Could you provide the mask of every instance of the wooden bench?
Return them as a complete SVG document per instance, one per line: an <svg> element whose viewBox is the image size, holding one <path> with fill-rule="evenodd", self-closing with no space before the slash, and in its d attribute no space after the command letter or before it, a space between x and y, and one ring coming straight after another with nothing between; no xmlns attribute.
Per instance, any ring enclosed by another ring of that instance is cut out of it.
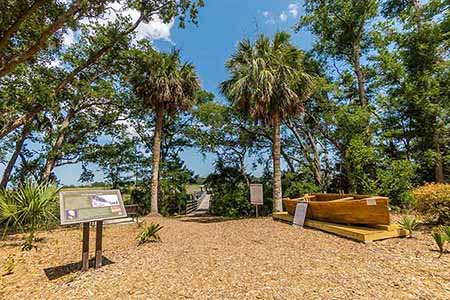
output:
<svg viewBox="0 0 450 300"><path fill-rule="evenodd" d="M131 217L135 217L136 219L136 223L140 223L138 221L139 214L139 210L141 206L137 204L129 204L124 206L127 214L127 216Z"/></svg>

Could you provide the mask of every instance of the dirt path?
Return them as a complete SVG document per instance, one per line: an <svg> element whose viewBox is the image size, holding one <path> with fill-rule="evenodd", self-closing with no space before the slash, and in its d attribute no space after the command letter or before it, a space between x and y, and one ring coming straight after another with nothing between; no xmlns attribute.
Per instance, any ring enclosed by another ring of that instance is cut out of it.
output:
<svg viewBox="0 0 450 300"><path fill-rule="evenodd" d="M0 243L1 265L8 254L14 255L16 263L15 273L1 278L0 299L215 299L412 299L450 300L450 253L439 259L429 234L418 233L416 239L394 239L368 244L361 244L322 232L308 229L299 229L267 219L228 220L211 218L190 218L185 219L150 219L164 225L161 235L163 242L136 247L135 237L140 230L134 225L118 225L105 227L104 254L112 263L97 270L91 269L86 273L67 273L73 263L80 260L81 234L80 229L59 230L38 235L44 238L39 244L38 251L21 252L18 246L21 242L16 236ZM52 277L59 277L49 281L45 271ZM65 270L53 268L66 265Z"/></svg>

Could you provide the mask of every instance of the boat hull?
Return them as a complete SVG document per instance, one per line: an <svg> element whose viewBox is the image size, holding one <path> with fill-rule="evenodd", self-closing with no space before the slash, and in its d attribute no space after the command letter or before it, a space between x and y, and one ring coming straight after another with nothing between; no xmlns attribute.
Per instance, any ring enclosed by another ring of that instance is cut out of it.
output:
<svg viewBox="0 0 450 300"><path fill-rule="evenodd" d="M370 198L347 200L315 201L308 201L307 215L305 216L309 219L327 222L344 224L367 225L390 225L389 202L388 198L382 197L370 197ZM299 200L284 199L283 202L286 210L289 214L294 215L296 206Z"/></svg>

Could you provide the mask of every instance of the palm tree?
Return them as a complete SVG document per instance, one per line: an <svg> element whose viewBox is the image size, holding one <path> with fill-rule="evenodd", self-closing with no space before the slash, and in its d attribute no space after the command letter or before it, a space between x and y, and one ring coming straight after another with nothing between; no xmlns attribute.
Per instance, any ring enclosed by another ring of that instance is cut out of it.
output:
<svg viewBox="0 0 450 300"><path fill-rule="evenodd" d="M160 150L162 131L164 124L164 119L167 114L175 114L181 111L186 110L193 106L196 101L196 96L201 87L193 65L189 63L182 63L180 59L180 55L179 51L175 50L170 53L160 53L148 48L140 52L135 57L135 62L133 71L130 77L130 82L137 97L143 101L144 105L151 109L155 115L155 124L153 146L152 171L151 192L151 213L158 214L158 194Z"/></svg>
<svg viewBox="0 0 450 300"><path fill-rule="evenodd" d="M232 101L237 110L249 116L255 120L272 127L273 135L272 143L273 147L273 205L274 211L282 211L282 200L280 156L281 147L280 140L280 127L283 120L296 116L303 110L303 104L313 90L313 78L304 71L303 62L304 54L290 43L290 35L285 32L277 32L272 41L264 36L260 36L253 45L247 38L240 42L236 51L225 65L229 71L231 78L221 84L222 93Z"/></svg>

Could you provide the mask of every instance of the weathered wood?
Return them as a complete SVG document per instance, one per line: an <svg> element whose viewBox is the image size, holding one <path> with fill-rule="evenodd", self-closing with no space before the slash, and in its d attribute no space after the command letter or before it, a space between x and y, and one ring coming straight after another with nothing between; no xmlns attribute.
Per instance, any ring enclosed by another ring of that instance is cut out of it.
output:
<svg viewBox="0 0 450 300"><path fill-rule="evenodd" d="M96 242L95 261L95 268L98 268L102 266L102 237L103 225L103 221L97 221L96 224Z"/></svg>
<svg viewBox="0 0 450 300"><path fill-rule="evenodd" d="M85 222L84 224L83 222L83 233L82 252L82 266L81 271L84 272L88 270L89 266L89 222Z"/></svg>
<svg viewBox="0 0 450 300"><path fill-rule="evenodd" d="M339 202L331 201L324 201L320 202L316 201L310 201L308 207L307 218L320 221L344 224L352 224L354 225L359 224L390 225L389 204L387 199L373 199L367 199L355 200L337 201Z"/></svg>
<svg viewBox="0 0 450 300"><path fill-rule="evenodd" d="M311 194L308 194L304 196L310 198L314 197L313 201L329 201L336 200L349 197L353 197L355 199L362 199L372 197L369 195L347 194L329 193L324 194L320 193L315 193Z"/></svg>
<svg viewBox="0 0 450 300"><path fill-rule="evenodd" d="M328 201L331 202L335 202L344 201L351 200L355 200L354 197L345 197L345 198L334 200Z"/></svg>
<svg viewBox="0 0 450 300"><path fill-rule="evenodd" d="M359 226L351 226L325 222L318 221L307 219L305 222L305 226L316 229L331 233L351 239L361 242L367 243L373 241L391 238L402 237L406 236L407 234L406 230L402 229L397 225L390 225L387 230L383 229L379 229ZM281 221L292 224L293 220L293 216L292 216L286 212L279 213L275 213L272 215L274 220Z"/></svg>
<svg viewBox="0 0 450 300"><path fill-rule="evenodd" d="M359 224L368 225L390 225L389 204L388 198L384 197L368 197L370 198L363 199L343 200L345 199L326 201L309 201L307 216L308 219L343 224L351 224L355 225ZM283 202L285 209L290 215L295 215L295 209L298 201L288 199L284 199Z"/></svg>

